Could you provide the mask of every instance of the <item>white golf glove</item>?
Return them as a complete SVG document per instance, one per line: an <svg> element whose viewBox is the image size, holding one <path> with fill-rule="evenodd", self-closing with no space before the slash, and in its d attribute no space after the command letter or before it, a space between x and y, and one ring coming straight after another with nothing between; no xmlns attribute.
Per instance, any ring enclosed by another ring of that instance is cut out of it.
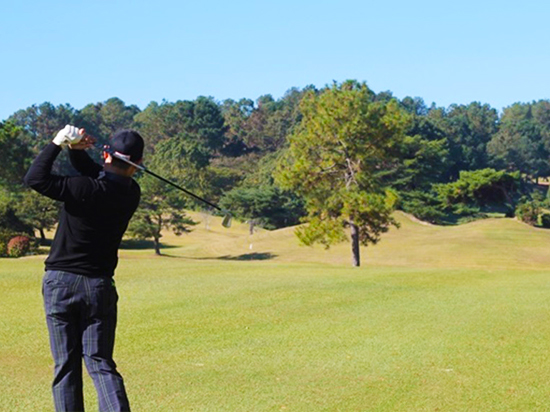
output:
<svg viewBox="0 0 550 412"><path fill-rule="evenodd" d="M63 146L69 144L76 144L82 139L83 135L79 134L81 129L71 125L66 125L65 128L59 131L53 140L53 143L59 146Z"/></svg>

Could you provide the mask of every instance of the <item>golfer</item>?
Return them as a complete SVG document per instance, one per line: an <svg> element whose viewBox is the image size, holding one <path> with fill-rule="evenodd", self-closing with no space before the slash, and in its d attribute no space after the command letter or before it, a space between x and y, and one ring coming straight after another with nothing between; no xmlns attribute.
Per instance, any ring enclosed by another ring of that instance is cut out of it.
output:
<svg viewBox="0 0 550 412"><path fill-rule="evenodd" d="M118 297L113 278L118 259L117 252L123 235L140 199L140 188L132 178L136 168L104 152L104 167L93 161L84 150L92 146L95 141L82 130L68 124L42 151L33 162L25 177L25 183L41 194L63 202L57 229L45 267L46 271L43 280L43 295L51 349L55 364L53 395L56 411L83 411L82 357L97 390L100 411L130 411L129 404L122 378L112 357L114 347ZM138 164L142 158L144 141L136 131L121 130L110 138L110 150ZM68 146L70 161L80 176L68 177L53 175L51 171L54 161L64 146Z"/></svg>

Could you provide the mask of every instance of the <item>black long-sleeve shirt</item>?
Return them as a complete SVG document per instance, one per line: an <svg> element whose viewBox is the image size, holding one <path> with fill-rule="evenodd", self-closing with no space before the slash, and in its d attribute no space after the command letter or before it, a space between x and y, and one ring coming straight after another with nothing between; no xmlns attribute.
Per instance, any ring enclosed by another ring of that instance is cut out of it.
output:
<svg viewBox="0 0 550 412"><path fill-rule="evenodd" d="M69 150L72 166L82 175L75 177L51 175L52 164L62 149L51 142L42 151L33 162L25 177L25 183L39 193L64 203L58 226L49 255L45 262L46 270L59 270L89 276L113 276L118 262L117 251L130 219L138 206L140 197L140 186L131 178L103 171L102 167L96 163L82 150Z"/></svg>

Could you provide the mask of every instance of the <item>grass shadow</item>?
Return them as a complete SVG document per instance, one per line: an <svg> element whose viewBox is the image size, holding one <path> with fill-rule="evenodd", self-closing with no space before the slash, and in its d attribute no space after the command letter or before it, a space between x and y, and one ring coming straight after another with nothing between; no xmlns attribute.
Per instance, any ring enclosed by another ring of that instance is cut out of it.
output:
<svg viewBox="0 0 550 412"><path fill-rule="evenodd" d="M39 247L51 247L52 243L53 243L53 239L46 238L44 239L36 238L37 244L38 242Z"/></svg>
<svg viewBox="0 0 550 412"><path fill-rule="evenodd" d="M252 253L234 256L229 255L217 257L194 257L178 256L161 253L162 257L182 259L197 260L215 260L238 261L256 261L274 259L278 255L267 252L265 253Z"/></svg>
<svg viewBox="0 0 550 412"><path fill-rule="evenodd" d="M137 250L141 250L150 249L154 250L154 242L151 240L124 239L121 243L120 249L130 250L128 249ZM170 249L178 247L176 246L168 245L164 244L160 244L160 249Z"/></svg>
<svg viewBox="0 0 550 412"><path fill-rule="evenodd" d="M221 260L238 261L242 261L265 260L269 260L274 258L278 255L267 252L263 252L265 253L252 253L244 254L236 256L222 256L215 259Z"/></svg>

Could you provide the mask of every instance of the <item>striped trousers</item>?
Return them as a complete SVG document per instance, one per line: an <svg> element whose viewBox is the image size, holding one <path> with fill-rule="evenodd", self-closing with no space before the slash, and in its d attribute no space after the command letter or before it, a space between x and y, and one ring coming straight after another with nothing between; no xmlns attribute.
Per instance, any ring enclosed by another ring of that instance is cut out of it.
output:
<svg viewBox="0 0 550 412"><path fill-rule="evenodd" d="M99 411L130 411L129 404L121 375L117 372L116 365L112 357L114 348L118 297L113 279L104 277L93 278L61 271L46 271L43 281L43 295L51 349L55 365L53 385L53 395L56 411L84 411L82 372L82 358L94 383L98 395Z"/></svg>

